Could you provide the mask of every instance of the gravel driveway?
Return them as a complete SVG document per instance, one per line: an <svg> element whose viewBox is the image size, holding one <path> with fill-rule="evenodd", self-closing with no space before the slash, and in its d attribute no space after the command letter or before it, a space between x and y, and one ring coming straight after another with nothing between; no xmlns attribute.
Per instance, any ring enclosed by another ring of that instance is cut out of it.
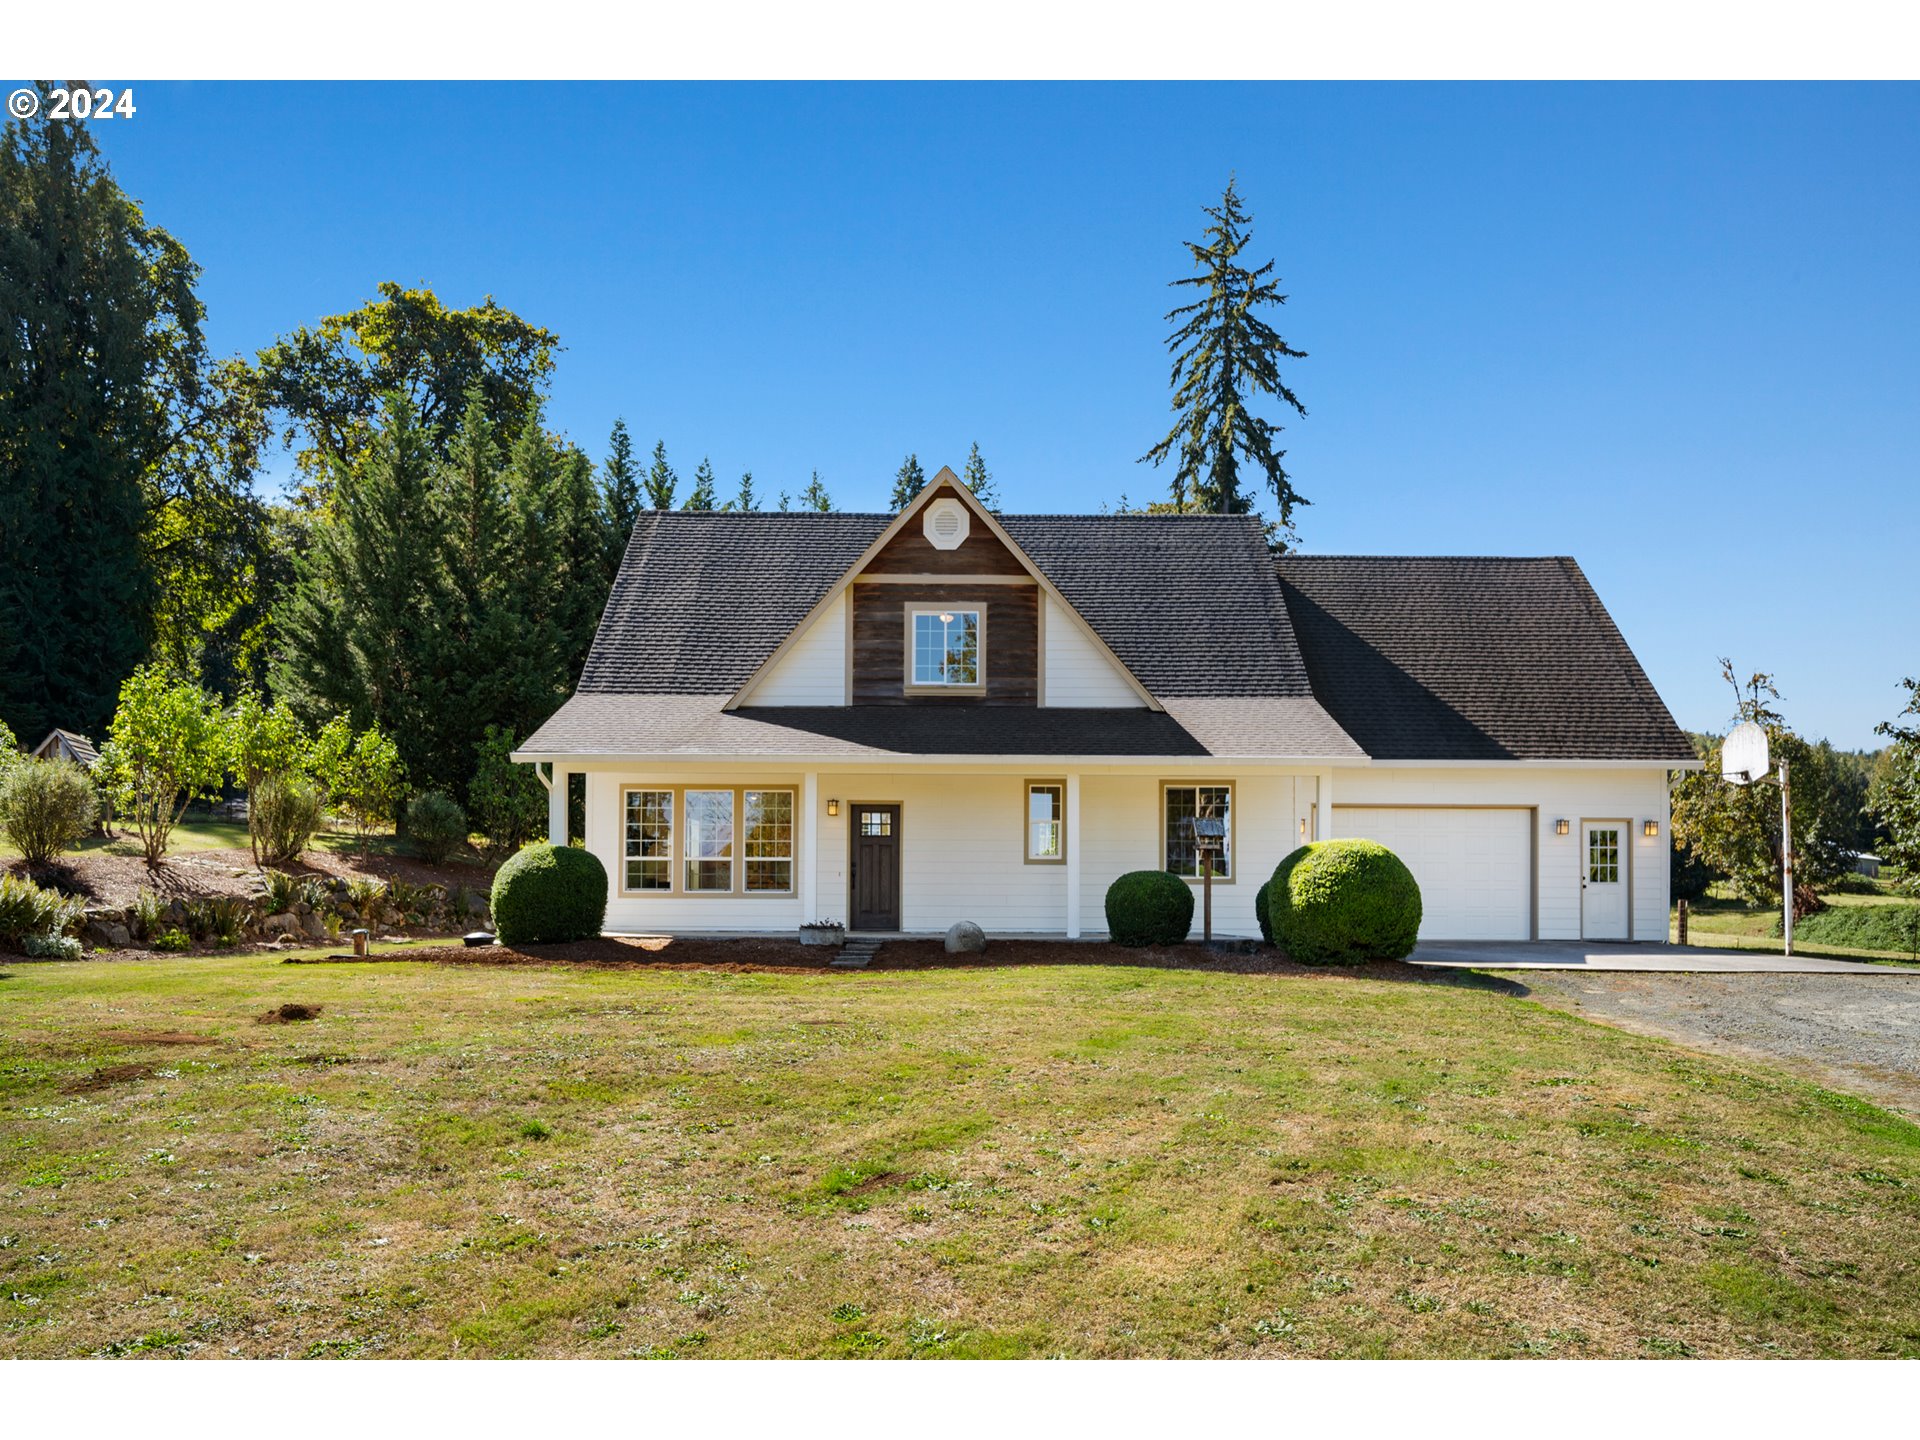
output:
<svg viewBox="0 0 1920 1440"><path fill-rule="evenodd" d="M1920 972L1827 976L1815 974L1678 974L1594 973L1537 970L1503 976L1524 985L1536 1000L1609 1024L1712 1051L1777 1061L1826 1084L1920 1116Z"/></svg>

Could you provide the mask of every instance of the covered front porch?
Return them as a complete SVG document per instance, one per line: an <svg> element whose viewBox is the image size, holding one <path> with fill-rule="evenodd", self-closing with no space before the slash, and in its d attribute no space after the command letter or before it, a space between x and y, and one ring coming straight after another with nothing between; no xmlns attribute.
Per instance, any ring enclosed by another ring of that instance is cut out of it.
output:
<svg viewBox="0 0 1920 1440"><path fill-rule="evenodd" d="M1214 933L1227 938L1258 935L1252 895L1280 859L1303 840L1319 836L1331 771L1211 763L1203 770L1162 759L1134 764L1065 765L1050 763L795 767L761 763L556 764L548 780L550 837L558 844L579 838L606 866L611 883L606 929L619 935L791 935L805 922L838 921L856 935L937 936L958 920L973 921L995 937L1103 938L1106 888L1122 873L1177 863L1179 820L1197 805L1223 804L1230 834L1226 870L1213 883ZM584 775L585 833L569 834L567 796L572 774Z"/></svg>

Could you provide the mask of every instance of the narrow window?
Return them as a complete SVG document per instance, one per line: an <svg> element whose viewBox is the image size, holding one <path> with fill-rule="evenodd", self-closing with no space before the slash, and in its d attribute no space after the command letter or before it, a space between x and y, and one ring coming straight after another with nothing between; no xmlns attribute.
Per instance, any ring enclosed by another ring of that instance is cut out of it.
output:
<svg viewBox="0 0 1920 1440"><path fill-rule="evenodd" d="M1026 840L1026 858L1030 861L1046 862L1063 860L1065 855L1064 810L1063 786L1056 783L1030 783L1027 787Z"/></svg>
<svg viewBox="0 0 1920 1440"><path fill-rule="evenodd" d="M1225 822L1226 836L1222 849L1211 857L1215 878L1230 878L1232 874L1232 848L1231 786L1167 786L1164 793L1164 868L1175 875L1200 877L1198 857L1186 821L1192 818L1213 818Z"/></svg>
<svg viewBox="0 0 1920 1440"><path fill-rule="evenodd" d="M911 611L911 684L918 687L978 688L981 683L980 611L976 610L930 610Z"/></svg>
<svg viewBox="0 0 1920 1440"><path fill-rule="evenodd" d="M672 887L673 844L672 831L674 805L672 790L630 790L625 793L625 821L624 850L626 870L625 888L631 891L670 891Z"/></svg>
<svg viewBox="0 0 1920 1440"><path fill-rule="evenodd" d="M794 792L787 790L746 790L743 797L742 839L745 864L745 889L750 892L791 892L793 888L793 828Z"/></svg>
<svg viewBox="0 0 1920 1440"><path fill-rule="evenodd" d="M730 790L687 790L684 797L685 825L685 889L690 892L727 892L733 889L733 814L734 792Z"/></svg>

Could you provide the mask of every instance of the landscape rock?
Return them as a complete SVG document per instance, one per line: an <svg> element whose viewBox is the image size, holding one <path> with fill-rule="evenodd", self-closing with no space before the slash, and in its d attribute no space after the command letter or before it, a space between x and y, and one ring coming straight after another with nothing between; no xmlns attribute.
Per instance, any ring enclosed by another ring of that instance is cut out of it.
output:
<svg viewBox="0 0 1920 1440"><path fill-rule="evenodd" d="M282 933L300 930L300 920L294 913L284 912L267 916L263 926L268 932Z"/></svg>
<svg viewBox="0 0 1920 1440"><path fill-rule="evenodd" d="M301 929L311 938L318 940L326 939L326 928L320 916L310 910L300 918Z"/></svg>
<svg viewBox="0 0 1920 1440"><path fill-rule="evenodd" d="M98 919L87 922L85 933L88 942L97 948L108 949L126 949L132 944L131 934L125 925L112 920Z"/></svg>
<svg viewBox="0 0 1920 1440"><path fill-rule="evenodd" d="M981 926L969 921L959 921L952 925L946 933L945 949L948 954L976 954L985 951L987 938Z"/></svg>

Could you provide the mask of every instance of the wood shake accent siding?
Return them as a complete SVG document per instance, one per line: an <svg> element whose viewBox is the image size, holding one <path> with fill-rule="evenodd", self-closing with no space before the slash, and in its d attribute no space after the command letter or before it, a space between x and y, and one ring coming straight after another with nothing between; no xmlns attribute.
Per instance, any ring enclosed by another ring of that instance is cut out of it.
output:
<svg viewBox="0 0 1920 1440"><path fill-rule="evenodd" d="M856 584L850 589L853 598L851 703L855 705L967 705L1037 706L1039 698L1039 589L1034 584ZM986 683L985 694L930 695L906 693L906 612L909 607L931 605L982 610Z"/></svg>
<svg viewBox="0 0 1920 1440"><path fill-rule="evenodd" d="M953 550L938 550L925 536L922 519L925 505L915 511L901 531L875 556L862 573L869 574L986 575L1027 576L1027 568L986 526L975 519L967 539ZM928 504L953 492L944 486L929 497Z"/></svg>

